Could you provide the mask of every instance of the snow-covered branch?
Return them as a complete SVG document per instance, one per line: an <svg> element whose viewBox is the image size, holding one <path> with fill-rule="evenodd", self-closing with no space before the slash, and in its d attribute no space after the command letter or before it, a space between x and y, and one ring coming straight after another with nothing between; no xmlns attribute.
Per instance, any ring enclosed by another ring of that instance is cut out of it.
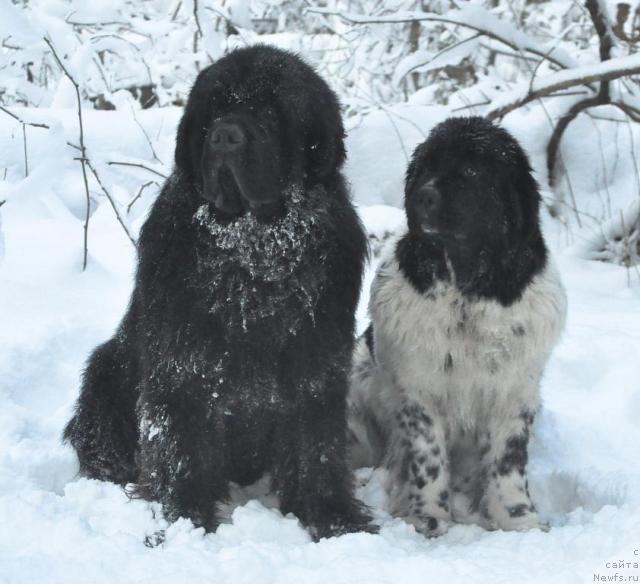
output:
<svg viewBox="0 0 640 584"><path fill-rule="evenodd" d="M555 173L556 161L562 135L571 122L582 112L594 106L611 103L610 79L604 76L600 80L599 89L597 95L589 97L573 105L570 109L557 123L549 140L547 148L547 167L549 184L553 185L555 181ZM585 4L590 16L599 39L599 53L601 64L611 64L611 52L614 45L614 36L604 4L598 0L586 0ZM640 111L621 102L613 104L636 120L640 115Z"/></svg>
<svg viewBox="0 0 640 584"><path fill-rule="evenodd" d="M640 74L640 54L633 54L607 61L561 71L545 76L534 79L532 83L524 83L518 88L493 101L491 106L486 113L487 117L491 119L499 118L514 110L535 100L549 96L559 91L565 90L578 85L588 85L595 82L607 81Z"/></svg>
<svg viewBox="0 0 640 584"><path fill-rule="evenodd" d="M547 46L534 40L511 24L501 20L486 10L479 7L472 7L449 11L442 15L434 13L420 12L407 12L399 11L392 14L375 16L336 11L331 9L312 7L307 10L314 13L338 17L345 21L358 25L375 24L395 24L415 22L430 22L447 24L463 27L499 42L511 48L517 53L530 53L550 62L562 69L573 67L577 64L566 52L559 48Z"/></svg>

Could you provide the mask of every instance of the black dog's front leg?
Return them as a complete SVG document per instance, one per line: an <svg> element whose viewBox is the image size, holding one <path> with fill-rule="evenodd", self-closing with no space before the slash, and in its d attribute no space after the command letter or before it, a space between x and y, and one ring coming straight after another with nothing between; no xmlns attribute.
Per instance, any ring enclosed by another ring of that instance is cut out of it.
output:
<svg viewBox="0 0 640 584"><path fill-rule="evenodd" d="M78 456L81 474L92 478L111 481L123 485L136 480L137 470L135 458L138 444L138 430L136 422L135 407L138 389L137 364L135 360L132 344L124 329L112 339L95 349L90 358L83 376L83 383L73 416L66 426L63 438L73 446Z"/></svg>
<svg viewBox="0 0 640 584"><path fill-rule="evenodd" d="M309 530L315 539L359 531L377 532L377 527L370 524L370 518L365 506L354 497L352 475L347 463L346 448L345 392L336 380L328 387L314 390L313 383L307 385L303 394L299 396L288 417L287 423L279 427L278 454L279 462L274 470L274 487L280 496L282 513L292 512Z"/></svg>
<svg viewBox="0 0 640 584"><path fill-rule="evenodd" d="M194 387L179 387L173 391L155 391L142 394L138 407L141 431L140 456L140 477L134 491L135 495L150 500L158 500L162 505L166 519L171 522L183 517L191 519L194 525L204 527L207 532L215 531L219 523L216 514L217 504L228 497L228 483L225 471L224 436L215 420L215 414L207 416L210 406L195 399L191 391Z"/></svg>

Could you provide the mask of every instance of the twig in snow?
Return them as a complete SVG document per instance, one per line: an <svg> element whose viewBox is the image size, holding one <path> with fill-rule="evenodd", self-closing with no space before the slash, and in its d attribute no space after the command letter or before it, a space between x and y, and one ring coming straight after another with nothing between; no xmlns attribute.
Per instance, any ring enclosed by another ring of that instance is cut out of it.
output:
<svg viewBox="0 0 640 584"><path fill-rule="evenodd" d="M640 195L640 171L638 165L636 154L635 145L635 141L629 118L626 118L627 125L629 136L630 142L631 158L633 165L635 182L639 197Z"/></svg>
<svg viewBox="0 0 640 584"><path fill-rule="evenodd" d="M571 205L567 204L564 200L554 196L554 201L550 204L544 201L545 206L552 217L562 219L562 217L558 212L555 203L559 202L563 204L573 211L579 226L581 226L580 211L578 210L577 203L570 176L568 169L565 169L565 177L572 203ZM553 129L553 121L546 107L544 100L538 99L541 108L551 128ZM529 91L531 90L532 84L539 65L532 69L527 61L523 61L529 69L531 74L531 81L529 85ZM567 229L567 235L571 236L566 221L563 223ZM564 162L560 153L559 154L560 163L564 166ZM555 94L556 97L561 94Z"/></svg>
<svg viewBox="0 0 640 584"><path fill-rule="evenodd" d="M403 74L397 81L399 84L406 76L427 65L444 54L459 47L464 44L472 41L476 39L482 35L478 33L468 37L456 42L446 47L433 56L427 61L414 65L406 71Z"/></svg>
<svg viewBox="0 0 640 584"><path fill-rule="evenodd" d="M113 209L116 216L116 218L125 232L128 238L135 247L136 243L129 231L121 216L115 201L100 179L100 177L88 158L85 162L91 171L102 191L107 198Z"/></svg>
<svg viewBox="0 0 640 584"><path fill-rule="evenodd" d="M84 130L82 114L82 103L80 93L79 85L75 79L70 73L61 60L53 44L49 38L44 37L44 41L49 47L55 59L65 75L73 85L76 93L77 111L79 126L79 137L81 157L80 158L86 197L85 219L83 229L84 233L83 238L83 264L82 271L86 270L88 258L88 232L90 213L90 197L86 167L87 164L86 149L84 141Z"/></svg>
<svg viewBox="0 0 640 584"><path fill-rule="evenodd" d="M109 161L106 163L110 166L122 166L135 167L140 168L157 175L164 179L168 176L158 171L143 164L139 163L134 163L122 161Z"/></svg>
<svg viewBox="0 0 640 584"><path fill-rule="evenodd" d="M199 18L199 13L198 0L193 0L193 12L196 25L198 34L199 34L202 39L203 35L203 34ZM194 51L196 50L195 48Z"/></svg>
<svg viewBox="0 0 640 584"><path fill-rule="evenodd" d="M484 100L486 101L465 104L465 105L457 107L452 109L453 112L463 111L469 109L474 109L477 107L488 105L491 103L490 100Z"/></svg>
<svg viewBox="0 0 640 584"><path fill-rule="evenodd" d="M2 111L13 118L21 124L39 128L50 129L49 125L42 123L27 122L6 108L0 105L0 111Z"/></svg>
<svg viewBox="0 0 640 584"><path fill-rule="evenodd" d="M611 71L609 75L603 75L600 79L600 86L597 94L573 105L565 115L558 122L547 145L547 164L549 183L552 187L555 180L555 165L562 135L570 123L582 112L594 106L607 104L611 102L609 80L640 72L640 64L633 73L622 68L623 75L610 76L615 71ZM599 38L599 51L601 62L611 62L611 52L613 45L613 36L607 16L603 11L603 5L597 0L586 0L586 5Z"/></svg>
<svg viewBox="0 0 640 584"><path fill-rule="evenodd" d="M484 29L479 26L451 16L428 13L415 12L411 13L402 13L391 16L369 17L365 15L355 15L322 8L311 7L306 10L313 13L330 16L335 16L353 24L399 24L415 22L437 22L459 26L467 28L487 37L502 43L508 46L517 52L523 49L507 37L500 34L496 31ZM563 70L567 67L566 63L535 47L526 47L526 51L547 60Z"/></svg>
<svg viewBox="0 0 640 584"><path fill-rule="evenodd" d="M194 18L196 25L196 30L194 33L193 48L193 52L197 54L198 48L198 38L199 36L202 40L204 37L199 17L199 11L198 0L193 0L193 12ZM197 63L196 64L196 68L198 68Z"/></svg>
<svg viewBox="0 0 640 584"><path fill-rule="evenodd" d="M0 110L8 115L14 119L21 124L22 133L23 137L23 145L24 167L25 177L28 177L29 171L27 141L26 126L30 126L38 128L49 129L51 128L48 125L40 123L27 122L9 110L2 106L0 106Z"/></svg>
<svg viewBox="0 0 640 584"><path fill-rule="evenodd" d="M139 121L136 115L135 110L132 106L131 108L132 114L134 120L136 124L141 130L148 144L152 154L154 160L161 164L163 164L159 158L149 137L145 129Z"/></svg>
<svg viewBox="0 0 640 584"><path fill-rule="evenodd" d="M210 12L217 16L225 22L227 31L227 35L230 36L236 33L245 44L249 44L249 41L242 32L241 27L234 22L230 17L220 10L213 7L205 6L204 8Z"/></svg>
<svg viewBox="0 0 640 584"><path fill-rule="evenodd" d="M521 59L527 61L538 62L538 58L521 53L519 53L514 51L510 52L506 50L501 50L494 47L489 44L485 43L480 43L480 47L488 51L495 53L496 55L500 55L516 59Z"/></svg>
<svg viewBox="0 0 640 584"><path fill-rule="evenodd" d="M29 171L28 162L27 141L26 132L26 128L25 124L22 124L23 144L24 163L24 167L25 177L28 177Z"/></svg>
<svg viewBox="0 0 640 584"><path fill-rule="evenodd" d="M128 205L126 210L128 214L135 203L142 195L143 191L148 187L153 184L158 185L157 181L153 180L150 180L142 185L139 190L137 194L131 201Z"/></svg>
<svg viewBox="0 0 640 584"><path fill-rule="evenodd" d="M606 200L603 206L605 207L607 217L612 218L611 194L609 187L609 181L607 165L604 153L602 138L602 134L597 124L594 120L590 119L591 122L597 135L598 147L602 172L602 182L606 195ZM600 189L597 190L600 197Z"/></svg>
<svg viewBox="0 0 640 584"><path fill-rule="evenodd" d="M179 1L177 4L175 9L172 15L171 20L172 22L175 21L180 10L182 5L182 1Z"/></svg>

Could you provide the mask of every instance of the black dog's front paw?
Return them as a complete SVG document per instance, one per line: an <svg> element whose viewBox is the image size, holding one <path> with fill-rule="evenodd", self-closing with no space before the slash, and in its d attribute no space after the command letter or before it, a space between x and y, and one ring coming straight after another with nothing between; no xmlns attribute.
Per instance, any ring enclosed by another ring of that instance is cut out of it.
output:
<svg viewBox="0 0 640 584"><path fill-rule="evenodd" d="M375 525L371 523L371 517L363 505L354 505L352 509L342 512L335 511L322 514L318 513L311 517L300 517L301 521L306 526L314 541L318 541L323 538L340 536L349 533L355 533L362 532L375 534L379 532L379 526Z"/></svg>

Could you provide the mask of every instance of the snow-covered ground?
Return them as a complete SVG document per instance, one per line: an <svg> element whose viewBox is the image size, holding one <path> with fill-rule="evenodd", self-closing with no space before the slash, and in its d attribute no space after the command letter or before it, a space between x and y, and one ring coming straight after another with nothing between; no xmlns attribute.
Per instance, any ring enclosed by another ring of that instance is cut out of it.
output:
<svg viewBox="0 0 640 584"><path fill-rule="evenodd" d="M7 170L0 188L0 232L5 254L0 261L0 583L114 582L319 583L595 582L594 577L640 577L640 570L611 564L640 562L640 284L637 274L620 267L581 259L567 250L567 234L556 222L545 216L545 231L569 293L569 317L566 332L551 360L542 386L544 405L532 443L530 471L532 495L551 526L550 532L487 532L475 526L457 526L440 539L427 540L401 521L387 516L379 471L361 470L359 494L371 505L382 528L379 535L355 534L313 543L294 518L280 516L260 485L238 495L228 523L208 536L184 519L168 527L165 544L154 548L145 547L144 537L166 527L157 505L131 500L113 484L77 478L77 463L73 451L59 441L78 391L79 373L90 350L112 333L129 297L135 254L103 197L92 216L89 234L89 267L81 272L83 189L79 163L66 142L78 140L74 110L13 110L25 119L47 123L51 130L28 128L29 176L25 179L21 127L7 116L0 116L0 177ZM401 199L405 157L433 124L447 116L445 108L408 106L391 114L380 111L350 125L348 174L365 224L379 241L402 224ZM145 137L129 115L121 112L85 112L90 153L103 173L108 189L124 208L142 184L155 176L142 169L106 167L106 160L138 160L165 173L170 166L178 109L139 111L138 120L148 133L162 164L154 162ZM543 168L543 145L536 137L542 126L513 116L508 123L527 147L537 168ZM151 184L125 217L135 234L157 189ZM599 195L587 192L588 176L574 166L576 188L597 207ZM582 148L579 123L572 138L579 154ZM359 315L361 327L366 322L366 290ZM585 167L599 164L585 154ZM623 180L615 188L629 187Z"/></svg>

